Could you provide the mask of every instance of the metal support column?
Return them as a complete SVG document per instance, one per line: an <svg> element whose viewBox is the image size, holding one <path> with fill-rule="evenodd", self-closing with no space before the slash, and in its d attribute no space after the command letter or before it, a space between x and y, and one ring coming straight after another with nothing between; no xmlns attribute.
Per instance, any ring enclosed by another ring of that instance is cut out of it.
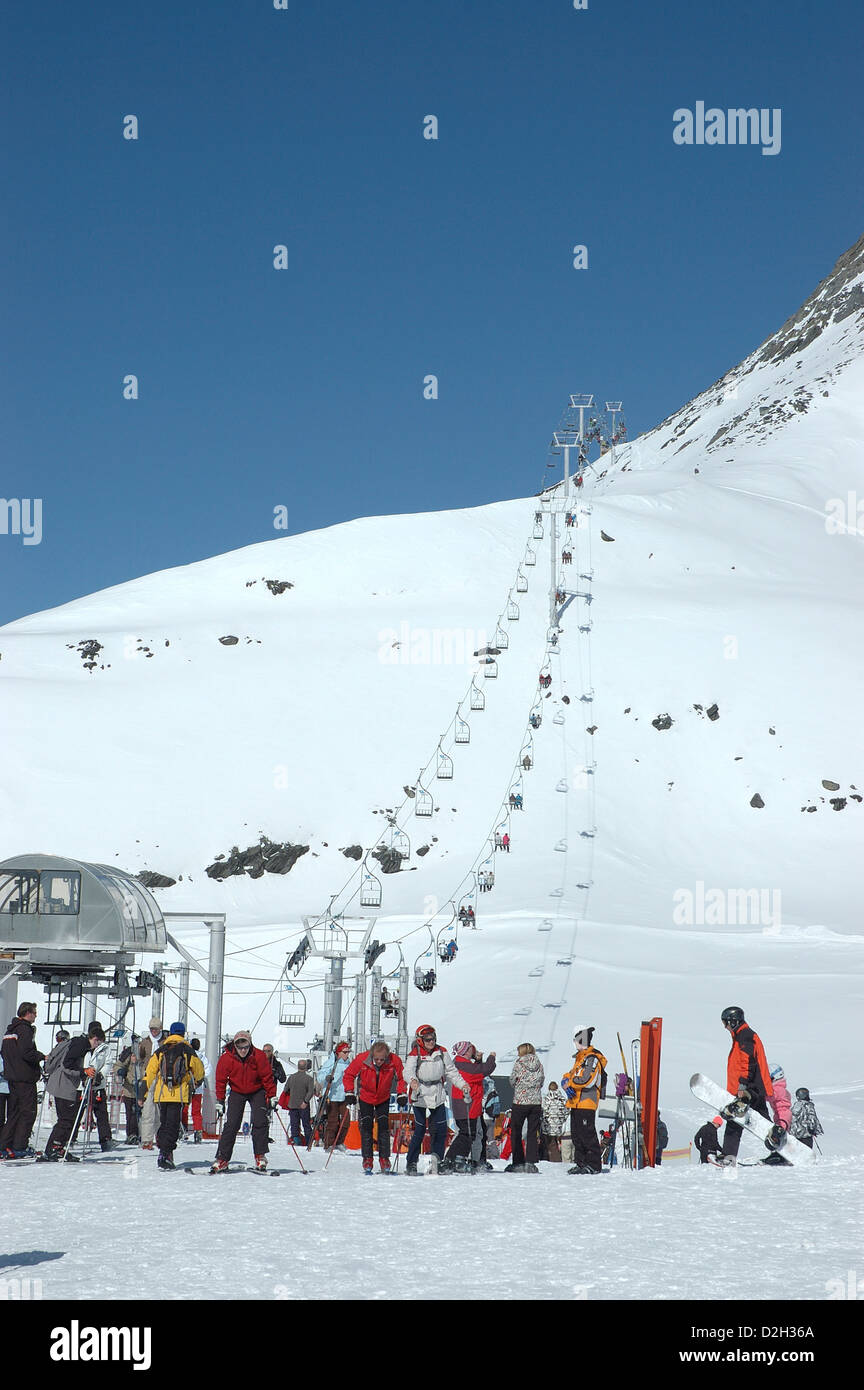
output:
<svg viewBox="0 0 864 1390"><path fill-rule="evenodd" d="M354 1052L365 1050L367 1045L367 1039L365 1030L366 1018L367 988L367 977L364 971L356 976L355 984L356 988L354 1018Z"/></svg>
<svg viewBox="0 0 864 1390"><path fill-rule="evenodd" d="M225 940L225 916L216 919L204 920L209 932L209 956L207 978L206 1036L205 1053L214 1072L222 1051L221 1041ZM212 1133L215 1127L215 1097L211 1088L213 1083L209 1081L203 1093L202 1116L205 1130Z"/></svg>
<svg viewBox="0 0 864 1390"><path fill-rule="evenodd" d="M160 1018L165 1023L163 1012L164 990L158 990L154 988L151 992L151 1015ZM162 960L154 964L152 973L156 974L161 981L164 977L164 968L165 964Z"/></svg>
<svg viewBox="0 0 864 1390"><path fill-rule="evenodd" d="M383 983L381 968L373 967L370 973L369 988L369 1028L368 1037L373 1038L380 1036L381 1030L381 999Z"/></svg>
<svg viewBox="0 0 864 1390"><path fill-rule="evenodd" d="M17 1000L19 984L19 979L17 967L11 966L9 961L3 959L0 963L0 976L9 966L9 973L5 975L0 984L0 1027L5 1031L8 1025L17 1014Z"/></svg>
<svg viewBox="0 0 864 1390"><path fill-rule="evenodd" d="M190 1032L188 1013L189 1009L189 995L190 967L188 963L183 961L178 968L178 1010L177 1019L185 1024L188 1036Z"/></svg>
<svg viewBox="0 0 864 1390"><path fill-rule="evenodd" d="M338 1037L342 1019L343 957L330 957L330 973L324 987L324 1026L323 1031L324 1049L327 1053L331 1052Z"/></svg>
<svg viewBox="0 0 864 1390"><path fill-rule="evenodd" d="M397 1030L397 1055L403 1058L407 1055L408 1047L408 1025L407 1020L409 993L409 971L407 966L400 966L399 971L398 1011Z"/></svg>

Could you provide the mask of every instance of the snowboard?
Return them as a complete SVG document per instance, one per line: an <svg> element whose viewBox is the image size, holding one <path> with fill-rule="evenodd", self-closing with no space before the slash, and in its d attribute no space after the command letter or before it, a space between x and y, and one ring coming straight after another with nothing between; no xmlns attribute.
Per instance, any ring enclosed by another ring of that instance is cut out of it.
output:
<svg viewBox="0 0 864 1390"><path fill-rule="evenodd" d="M748 1130L761 1140L769 1151L780 1153L789 1163L805 1165L814 1162L814 1152L797 1140L787 1131L752 1109L701 1073L695 1073L690 1080L690 1087L693 1094L726 1120L731 1120Z"/></svg>

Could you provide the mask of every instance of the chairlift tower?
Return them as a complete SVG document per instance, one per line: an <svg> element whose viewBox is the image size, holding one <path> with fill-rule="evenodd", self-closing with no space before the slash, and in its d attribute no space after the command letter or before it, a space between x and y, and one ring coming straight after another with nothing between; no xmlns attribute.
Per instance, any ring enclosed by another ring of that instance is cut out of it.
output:
<svg viewBox="0 0 864 1390"><path fill-rule="evenodd" d="M611 466L614 467L615 461L615 445L616 425L615 416L621 412L623 408L623 401L606 401L605 406L606 412L611 415L612 419L610 434Z"/></svg>
<svg viewBox="0 0 864 1390"><path fill-rule="evenodd" d="M309 949L307 954L329 960L329 974L325 981L324 997L323 1040L324 1050L330 1053L339 1034L342 1022L342 999L345 962L352 959L363 958L377 918L348 918L341 915L335 917L328 912L318 918L303 917L303 922Z"/></svg>

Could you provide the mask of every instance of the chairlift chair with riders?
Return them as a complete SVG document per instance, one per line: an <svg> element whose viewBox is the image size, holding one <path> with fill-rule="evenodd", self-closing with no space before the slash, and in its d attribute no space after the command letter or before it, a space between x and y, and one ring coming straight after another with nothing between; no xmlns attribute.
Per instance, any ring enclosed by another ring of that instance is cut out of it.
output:
<svg viewBox="0 0 864 1390"><path fill-rule="evenodd" d="M524 771L530 770L533 766L534 762L534 750L533 737L529 734L520 752L519 761L521 766Z"/></svg>
<svg viewBox="0 0 864 1390"><path fill-rule="evenodd" d="M538 540L542 540L544 535L543 527L542 520L535 520L533 528L533 539Z"/></svg>

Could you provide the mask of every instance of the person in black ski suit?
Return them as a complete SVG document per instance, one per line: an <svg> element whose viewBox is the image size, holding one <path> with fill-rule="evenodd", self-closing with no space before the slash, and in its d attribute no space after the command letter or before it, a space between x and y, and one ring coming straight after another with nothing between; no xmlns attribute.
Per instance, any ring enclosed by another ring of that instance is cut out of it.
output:
<svg viewBox="0 0 864 1390"><path fill-rule="evenodd" d="M6 1121L0 1134L0 1157L16 1157L25 1153L37 1114L37 1084L45 1057L35 1046L35 1023L38 1005L27 1001L18 1008L17 1015L8 1026L2 1044L4 1077L9 1086Z"/></svg>
<svg viewBox="0 0 864 1390"><path fill-rule="evenodd" d="M717 1116L712 1120L708 1121L699 1129L694 1137L694 1143L700 1156L700 1164L707 1164L709 1160L709 1155L722 1153L722 1148L719 1141L719 1129L723 1122L721 1116Z"/></svg>
<svg viewBox="0 0 864 1390"><path fill-rule="evenodd" d="M662 1119L658 1110L657 1121L656 1139L655 1166L661 1166L663 1150L668 1146L668 1129L665 1123Z"/></svg>

